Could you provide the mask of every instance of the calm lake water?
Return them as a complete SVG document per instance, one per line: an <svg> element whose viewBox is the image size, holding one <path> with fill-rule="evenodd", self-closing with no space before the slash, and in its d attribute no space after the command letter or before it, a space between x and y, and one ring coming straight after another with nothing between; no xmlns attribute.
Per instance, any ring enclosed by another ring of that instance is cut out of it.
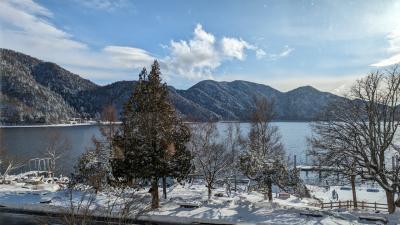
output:
<svg viewBox="0 0 400 225"><path fill-rule="evenodd" d="M64 138L68 139L71 145L71 150L62 157L58 162L67 168L71 169L75 163L77 158L84 152L87 147L91 146L91 138L94 136L100 137L99 127L96 125L86 125L84 126L48 127L24 127L0 128L2 135L0 140L7 150L12 154L26 158L31 158L40 157L49 142L49 137L54 134L57 133ZM288 156L297 155L298 164L307 164L307 158L305 154L307 147L307 143L306 138L311 135L311 131L310 124L305 122L275 122L274 125L278 127ZM218 129L222 137L228 125L228 123L218 123ZM240 123L241 129L243 135L246 135L249 129L249 124L245 123Z"/></svg>

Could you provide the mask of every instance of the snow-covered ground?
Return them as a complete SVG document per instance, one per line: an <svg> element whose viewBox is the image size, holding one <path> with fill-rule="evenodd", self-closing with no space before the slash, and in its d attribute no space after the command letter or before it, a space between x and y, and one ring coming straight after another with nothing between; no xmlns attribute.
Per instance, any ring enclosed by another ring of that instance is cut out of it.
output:
<svg viewBox="0 0 400 225"><path fill-rule="evenodd" d="M218 188L214 190L212 199L208 202L207 195L207 191L204 185L197 184L195 185L177 185L173 186L168 189L168 196L167 200L161 199L161 205L160 209L152 211L143 211L144 214L151 217L167 216L173 218L213 219L222 221L238 223L259 224L363 224L358 219L359 212L343 210L321 210L317 205L318 201L314 199L302 199L292 196L286 200L275 198L273 203L270 203L264 199L262 194L257 192L244 192L236 193L232 192L231 196L226 195L224 188ZM49 205L67 207L69 203L70 192L61 189L55 184L26 185L22 183L0 184L0 205L43 205L43 202L51 200ZM136 199L137 208L143 210L150 200L150 195L147 190L134 191L131 190L123 193L99 193L96 195L91 208L97 211L107 208L113 203L122 204L129 198ZM344 190L340 190L340 187L333 187L329 190L312 186L309 186L312 195L324 201L330 201L331 191L334 189L339 192L339 200L351 200L351 191ZM360 200L371 201L384 201L383 192L372 193L365 190L364 187L359 187L358 194ZM73 191L73 201L77 204L82 198L85 192L81 191ZM395 224L400 223L400 214L390 217L390 224ZM315 212L322 215L322 217L310 217L301 214L306 212ZM179 206L184 203L199 205L199 208L183 208ZM221 193L221 197L213 196L217 193ZM160 196L162 196L161 189Z"/></svg>
<svg viewBox="0 0 400 225"><path fill-rule="evenodd" d="M309 185L307 186L311 193L313 195L324 202L328 202L332 201L335 202L336 200L332 198L332 191L335 190L338 194L338 201L353 201L351 186L331 186L327 189L323 187L313 186ZM383 189L379 187L375 186L365 185L360 185L356 187L357 201L362 202L362 201L371 203L378 202L376 203L386 204L386 195Z"/></svg>

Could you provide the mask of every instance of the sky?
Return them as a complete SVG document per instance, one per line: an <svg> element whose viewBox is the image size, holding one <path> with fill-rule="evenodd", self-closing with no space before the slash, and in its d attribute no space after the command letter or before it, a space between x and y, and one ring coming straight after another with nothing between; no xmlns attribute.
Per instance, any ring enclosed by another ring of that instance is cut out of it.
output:
<svg viewBox="0 0 400 225"><path fill-rule="evenodd" d="M185 89L202 80L209 79L220 81L245 80L265 84L286 92L299 86L310 85L324 91L339 93L348 88L351 83L373 71L386 68L400 62L400 1L378 1L362 0L356 1L334 0L315 1L311 0L254 0L250 1L240 0L220 1L202 0L150 0L144 1L118 0L0 0L0 47L16 50L43 60L54 62L71 71L98 84L103 85L122 80L136 80L139 72L143 67L149 68L155 58L160 62L164 81L178 89Z"/></svg>

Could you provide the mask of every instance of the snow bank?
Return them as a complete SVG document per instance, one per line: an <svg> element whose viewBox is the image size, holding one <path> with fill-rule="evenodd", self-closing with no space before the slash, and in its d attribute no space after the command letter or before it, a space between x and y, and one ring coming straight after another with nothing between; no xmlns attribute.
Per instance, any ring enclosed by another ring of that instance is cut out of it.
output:
<svg viewBox="0 0 400 225"><path fill-rule="evenodd" d="M337 201L332 198L332 191L335 190L338 194L339 200L342 201L348 201L346 200L353 201L352 195L352 191L350 187L343 188L343 186L332 186L327 189L322 187L307 185L307 186L310 191L312 195L324 202ZM385 191L381 188L377 186L362 185L356 187L357 200L361 202L362 201L373 203L375 202L385 204L387 204ZM378 192L371 192L372 189Z"/></svg>
<svg viewBox="0 0 400 225"><path fill-rule="evenodd" d="M224 188L218 188L213 190L213 194L218 193L222 193L222 197L213 196L209 202L207 198L207 190L204 185L200 185L183 186L179 185L173 186L168 189L168 200L161 199L160 208L152 211L142 211L144 217L166 221L172 220L201 221L216 220L220 222L226 222L244 224L252 224L256 223L267 224L360 224L358 220L358 214L354 212L329 210L324 211L316 207L316 200L310 199L301 199L291 196L286 200L275 198L273 203L264 200L263 194L256 192L241 192L236 193L232 192L231 196L226 195ZM68 207L69 202L70 192L55 187L50 184L44 184L35 188L19 183L14 183L10 185L0 185L0 205L14 204L25 205L44 205L39 202L50 201L49 205L60 207ZM98 212L107 208L111 204L121 206L131 199L138 199L135 206L140 210L144 209L150 202L150 194L145 189L139 191L129 190L126 193L118 194L116 190L110 190L107 192L100 192L95 196L93 204L90 208ZM73 202L78 203L86 193L84 191L76 190L72 192ZM315 187L312 191L313 194L321 194L321 198L329 199L330 192ZM183 203L195 203L200 206L196 208L183 208L179 205ZM313 217L300 214L314 212L324 215L321 217ZM344 199L348 197L343 190L343 194L336 186L340 196ZM400 216L391 216L391 221L396 221Z"/></svg>

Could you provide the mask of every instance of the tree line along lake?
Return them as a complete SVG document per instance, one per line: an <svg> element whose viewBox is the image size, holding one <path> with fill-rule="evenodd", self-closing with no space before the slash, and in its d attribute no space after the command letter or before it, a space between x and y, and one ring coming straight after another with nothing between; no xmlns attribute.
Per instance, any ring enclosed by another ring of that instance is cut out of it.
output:
<svg viewBox="0 0 400 225"><path fill-rule="evenodd" d="M65 174L71 171L77 159L87 148L92 146L92 136L101 137L98 125L77 125L75 126L38 126L4 127L0 128L2 135L0 136L2 144L7 150L11 154L22 157L26 159L42 157L45 150L49 143L49 139L52 135L57 134L63 139L67 139L70 145L70 149L60 158L58 162L61 167L65 168ZM296 155L298 164L308 164L310 160L306 158L306 151L308 147L307 138L311 136L311 128L309 122L273 122L272 125L277 126L282 139L281 139L286 151L287 156L292 157ZM230 122L219 122L217 125L219 132L219 137L223 139ZM250 127L250 123L240 123L240 127L242 135L247 135Z"/></svg>

